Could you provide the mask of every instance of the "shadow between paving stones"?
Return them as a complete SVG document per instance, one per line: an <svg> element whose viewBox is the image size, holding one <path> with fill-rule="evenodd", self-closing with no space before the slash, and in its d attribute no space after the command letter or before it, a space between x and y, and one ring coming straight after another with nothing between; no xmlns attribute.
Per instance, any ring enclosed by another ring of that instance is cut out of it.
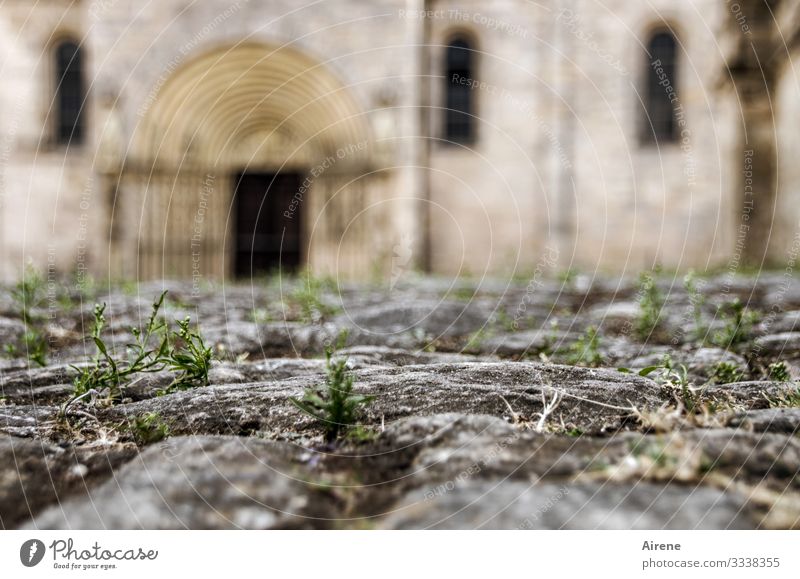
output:
<svg viewBox="0 0 800 579"><path fill-rule="evenodd" d="M402 420L388 428L373 444L345 444L337 449L313 448L250 437L206 436L173 438L151 446L115 473L115 478L95 487L88 498L73 498L36 517L30 525L40 528L252 528L418 528L430 526L450 528L755 528L767 509L744 492L768 479L771 493L789 500L789 515L800 493L795 480L800 469L800 441L793 437L738 432L727 429L653 435L623 433L607 438L544 435L519 429L491 416L448 414ZM542 509L560 489L559 507L546 517ZM737 481L732 488L720 488L719 480Z"/></svg>
<svg viewBox="0 0 800 579"><path fill-rule="evenodd" d="M14 528L49 505L59 503L72 497L80 496L85 497L88 489L109 478L116 469L136 455L138 451L134 445L116 444L64 448L44 442L0 435L0 463L3 467L0 477L0 527L5 529Z"/></svg>

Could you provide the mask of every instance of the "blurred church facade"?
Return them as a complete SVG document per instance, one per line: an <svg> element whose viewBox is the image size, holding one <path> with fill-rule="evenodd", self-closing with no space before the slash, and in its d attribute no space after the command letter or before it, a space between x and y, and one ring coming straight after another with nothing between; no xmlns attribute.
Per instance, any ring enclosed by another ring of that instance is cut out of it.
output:
<svg viewBox="0 0 800 579"><path fill-rule="evenodd" d="M543 256L558 255L558 267L636 271L659 264L680 269L785 261L797 250L800 228L800 81L794 67L800 53L800 1L652 0L561 1L331 0L304 5L288 0L164 0L148 3L120 0L30 2L9 0L0 7L3 66L0 166L0 278L14 279L25 263L116 278L230 278L304 267L352 278L389 275L399 266L443 274L502 275L532 270Z"/></svg>

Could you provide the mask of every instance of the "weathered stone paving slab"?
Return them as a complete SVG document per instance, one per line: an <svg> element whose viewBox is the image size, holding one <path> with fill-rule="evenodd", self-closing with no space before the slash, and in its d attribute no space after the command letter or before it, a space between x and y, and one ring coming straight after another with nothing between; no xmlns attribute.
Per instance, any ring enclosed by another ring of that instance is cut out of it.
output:
<svg viewBox="0 0 800 579"><path fill-rule="evenodd" d="M618 529L751 529L757 527L757 519L749 513L745 499L737 494L710 488L648 483L629 484L569 483L528 483L498 479L470 483L434 499L426 500L425 494L419 491L409 493L399 504L396 511L380 523L381 528L394 529Z"/></svg>
<svg viewBox="0 0 800 579"><path fill-rule="evenodd" d="M408 465L404 475L397 479L399 489L421 488L430 498L460 482L490 477L501 477L511 480L535 481L541 478L638 481L643 480L675 480L698 483L710 473L754 484L773 479L781 491L800 493L800 488L789 489L800 470L800 438L778 434L765 434L723 429L698 429L658 435L623 433L605 438L543 434L516 428L496 418L485 416L449 414L405 419L385 431L377 443L377 452L403 455L397 460Z"/></svg>
<svg viewBox="0 0 800 579"><path fill-rule="evenodd" d="M350 326L365 334L382 335L391 335L416 332L435 337L448 336L466 336L484 327L492 317L493 310L489 305L476 301L463 302L414 300L409 302L405 300L392 300L374 306L357 309L347 308L345 312L334 321L338 326L345 327Z"/></svg>
<svg viewBox="0 0 800 579"><path fill-rule="evenodd" d="M660 497L667 504L687 505L675 524L664 518L666 528L714 528L718 525L746 528L765 512L764 504L745 505L734 494L705 488L704 481L739 481L742 493L772 480L768 490L784 500L798 501L800 489L792 487L800 470L800 441L794 437L720 430L698 430L662 435L621 434L610 438L554 436L522 430L491 416L449 414L405 419L387 429L374 444L336 451L305 449L297 445L245 437L211 436L171 438L152 446L116 473L115 479L95 488L88 498L76 497L36 518L33 524L41 528L92 528L106 524L112 528L317 528L358 526L365 518L382 527L439 526L434 516L446 518L468 504L452 502L480 497L463 489L515 484L524 492L534 483L574 487L581 504L564 503L573 515L586 500L584 489L627 488L634 502L617 514L618 494L591 496L590 521L602 528L620 528L620 521L642 529L664 515L661 501L655 509L645 508L653 493L640 491L656 484L671 483ZM453 528L477 527L476 517L488 519L501 512L494 498L468 518L450 519ZM530 514L515 508L496 522L499 529L531 525ZM544 528L594 528L580 516L571 523L564 512L556 522L540 522ZM709 513L697 506L718 500L723 504ZM416 506L400 517L406 506L423 503L421 516ZM784 516L800 516L795 506L783 511ZM522 503L526 509L538 499L534 497ZM643 528L633 521L643 516Z"/></svg>
<svg viewBox="0 0 800 579"><path fill-rule="evenodd" d="M87 488L110 476L113 470L135 455L137 451L132 445L111 444L67 449L41 442L0 435L0 463L3 467L0 473L0 528L14 528L49 505L76 495L85 494Z"/></svg>
<svg viewBox="0 0 800 579"><path fill-rule="evenodd" d="M729 425L735 427L741 427L747 429L751 429L757 432L772 432L788 434L797 434L800 430L800 408L762 408L764 409L752 410L737 415L730 420Z"/></svg>
<svg viewBox="0 0 800 579"><path fill-rule="evenodd" d="M790 383L762 381L751 381L707 386L702 391L704 395L729 400L736 404L740 404L748 408L767 408L772 401L779 400L797 390L797 386Z"/></svg>
<svg viewBox="0 0 800 579"><path fill-rule="evenodd" d="M251 529L325 527L335 514L333 501L321 487L305 482L293 462L299 460L300 450L291 445L250 438L222 437L176 437L150 448L117 472L116 477L91 491L88 498L67 501L46 511L31 522L29 527L44 529L225 529L246 528Z"/></svg>
<svg viewBox="0 0 800 579"><path fill-rule="evenodd" d="M551 398L556 390L565 392L559 409L565 421L575 424L588 431L618 428L630 416L632 407L655 408L667 401L663 390L651 380L614 371L532 363L496 362L492 363L435 364L361 370L353 372L359 391L376 397L367 410L365 424L384 424L410 415L455 412L509 416L510 408L518 415L529 419L542 410L542 395ZM322 378L315 376L272 382L208 387L116 407L104 414L108 418L129 416L154 411L169 419L171 428L177 434L248 433L263 431L276 435L296 431L314 432L312 422L289 402L289 397L300 397L304 389L319 383Z"/></svg>
<svg viewBox="0 0 800 579"><path fill-rule="evenodd" d="M38 436L42 430L47 430L42 426L54 420L58 411L58 407L39 405L0 405L0 433L6 434L18 437L30 438Z"/></svg>
<svg viewBox="0 0 800 579"><path fill-rule="evenodd" d="M750 278L726 275L696 280L699 292L686 291L682 277L657 276L651 296L634 280L567 274L563 279L447 280L411 275L392 287L318 280L310 294L303 278L259 280L195 290L190 283L156 281L59 297L57 316L39 300L28 311L48 345L45 368L25 357L25 331L19 303L0 290L0 448L0 520L3 526L158 528L712 528L800 528L800 285L779 273ZM115 357L122 358L161 290L170 289L162 313L167 321L190 315L214 353L207 386L161 395L176 375L171 371L138 374L123 385L121 399L84 399L58 414L73 394L74 365L91 364L96 348L88 334L95 302L106 304L104 340ZM290 399L325 381L325 349L343 338L337 355L346 359L357 393L375 396L358 419L360 427L334 443L325 442L321 425L293 405ZM152 439L142 425L146 418L158 426ZM636 373L655 365L646 378ZM642 328L648 316L657 327Z"/></svg>

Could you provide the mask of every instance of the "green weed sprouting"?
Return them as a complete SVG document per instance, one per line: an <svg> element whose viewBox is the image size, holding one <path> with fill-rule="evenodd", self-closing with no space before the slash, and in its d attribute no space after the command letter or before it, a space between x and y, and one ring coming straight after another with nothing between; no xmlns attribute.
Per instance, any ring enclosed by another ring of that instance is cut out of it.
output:
<svg viewBox="0 0 800 579"><path fill-rule="evenodd" d="M739 382L744 374L739 369L736 363L720 361L715 367L711 377L712 381L718 384L727 384Z"/></svg>
<svg viewBox="0 0 800 579"><path fill-rule="evenodd" d="M661 323L662 310L665 303L665 299L658 287L654 276L648 272L641 272L639 280L639 288L638 292L639 300L639 314L637 318L635 328L637 336L642 340L646 340Z"/></svg>
<svg viewBox="0 0 800 579"><path fill-rule="evenodd" d="M678 391L679 396L684 408L689 413L694 412L699 400L699 396L696 390L692 386L688 374L688 368L683 364L675 365L671 357L667 353L658 365L647 367L638 372L639 375L645 377L657 371L655 379L657 382Z"/></svg>
<svg viewBox="0 0 800 579"><path fill-rule="evenodd" d="M135 417L129 424L130 431L138 445L145 445L161 441L170 434L168 425L163 420L159 413L153 412L149 412Z"/></svg>
<svg viewBox="0 0 800 579"><path fill-rule="evenodd" d="M599 337L597 329L593 326L590 326L585 333L569 346L567 358L567 362L571 365L600 366L603 362L603 358L599 350Z"/></svg>
<svg viewBox="0 0 800 579"><path fill-rule="evenodd" d="M167 365L171 370L181 372L166 391L181 390L194 387L208 385L208 374L212 357L212 348L207 346L199 332L191 330L189 316L181 320L176 320L180 330L173 335L182 346L178 349L174 348L168 354Z"/></svg>
<svg viewBox="0 0 800 579"><path fill-rule="evenodd" d="M785 362L784 361L773 363L768 366L768 376L770 380L778 382L788 382L791 378L788 368Z"/></svg>
<svg viewBox="0 0 800 579"><path fill-rule="evenodd" d="M83 368L72 367L79 372L74 382L74 395L79 396L91 390L108 394L111 399L121 398L121 388L130 376L136 373L161 371L166 365L166 358L169 348L168 337L165 331L166 325L157 318L167 292L165 290L153 304L150 316L143 329L132 326L131 330L135 340L128 348L131 354L127 360L117 360L109 351L101 335L106 322L104 314L106 305L96 304L93 313L94 319L91 336L98 352L93 365ZM161 333L157 348L150 347L151 339Z"/></svg>
<svg viewBox="0 0 800 579"><path fill-rule="evenodd" d="M569 268L562 271L557 275L557 279L561 282L563 287L567 288L571 288L573 287L578 275L578 270Z"/></svg>
<svg viewBox="0 0 800 579"><path fill-rule="evenodd" d="M543 355L547 357L552 355L558 351L557 347L560 342L559 329L559 323L557 319L550 320L549 331L544 336L542 345L539 351L541 356Z"/></svg>
<svg viewBox="0 0 800 579"><path fill-rule="evenodd" d="M712 341L713 344L722 348L730 348L746 342L751 338L754 324L758 321L758 317L757 313L747 309L738 298L730 302L726 303L719 306L718 311L721 318L725 323L725 326L714 334Z"/></svg>
<svg viewBox="0 0 800 579"><path fill-rule="evenodd" d="M494 316L484 325L469 336L464 346L464 351L475 351L480 350L486 341L497 336L499 332L511 333L519 330L519 321L513 318L504 310L497 310ZM422 335L421 340L426 339Z"/></svg>
<svg viewBox="0 0 800 579"><path fill-rule="evenodd" d="M95 305L91 337L98 352L93 364L83 368L72 366L79 374L74 381L74 397L80 397L91 391L106 395L113 400L122 398L122 388L132 375L139 373L157 372L167 368L180 373L162 393L195 386L207 385L212 349L206 346L199 333L191 330L189 318L177 322L180 329L172 335L173 343L180 343L181 347L177 348L170 344L170 335L166 323L159 320L159 313L167 293L165 290L152 305L151 313L143 328L131 327L135 342L128 345L128 356L120 361L112 355L102 337L102 331L105 326L105 305Z"/></svg>
<svg viewBox="0 0 800 579"><path fill-rule="evenodd" d="M29 361L33 362L42 367L47 365L48 342L41 327L43 321L40 315L34 313L33 309L41 305L44 298L44 280L36 269L29 266L21 278L11 291L11 296L25 329L22 339L22 346ZM20 355L19 349L13 344L6 344L3 351L12 358Z"/></svg>
<svg viewBox="0 0 800 579"><path fill-rule="evenodd" d="M332 281L327 279L316 277L309 271L307 271L300 276L299 283L295 289L290 293L288 301L299 309L299 319L305 323L310 323L338 313L338 308L329 305L324 302L322 298L323 292L328 289L333 285Z"/></svg>
<svg viewBox="0 0 800 579"><path fill-rule="evenodd" d="M302 399L290 398L291 402L302 411L316 419L322 424L325 432L325 441L330 442L335 441L341 434L345 433L355 426L361 409L372 401L375 397L353 394L353 383L354 379L347 369L347 360L343 358L334 361L334 348L329 346L326 350L326 379L325 384L309 388L304 393Z"/></svg>
<svg viewBox="0 0 800 579"><path fill-rule="evenodd" d="M495 335L495 330L488 324L471 333L464 346L464 351L476 351L480 350L484 343Z"/></svg>
<svg viewBox="0 0 800 579"><path fill-rule="evenodd" d="M476 297L478 289L475 287L463 286L455 288L449 292L448 296L455 300L462 301L470 302Z"/></svg>
<svg viewBox="0 0 800 579"><path fill-rule="evenodd" d="M800 388L794 388L794 389L787 391L776 397L766 397L770 407L795 408L800 408Z"/></svg>
<svg viewBox="0 0 800 579"><path fill-rule="evenodd" d="M690 304L692 308L692 312L694 321L694 330L693 335L694 339L704 341L707 334L708 329L703 322L702 310L707 298L702 293L697 287L695 271L690 270L684 278L684 287L688 295Z"/></svg>

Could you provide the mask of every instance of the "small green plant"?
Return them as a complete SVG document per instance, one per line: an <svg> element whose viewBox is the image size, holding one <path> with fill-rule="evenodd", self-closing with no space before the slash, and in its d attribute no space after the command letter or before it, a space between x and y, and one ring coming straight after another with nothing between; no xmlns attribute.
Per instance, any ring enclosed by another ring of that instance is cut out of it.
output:
<svg viewBox="0 0 800 579"><path fill-rule="evenodd" d="M463 286L453 289L450 293L450 295L453 299L461 301L472 301L476 296L477 288L473 287Z"/></svg>
<svg viewBox="0 0 800 579"><path fill-rule="evenodd" d="M654 366L646 367L637 373L641 376L648 376L653 373L657 372L655 379L658 383L671 388L677 390L680 401L687 412L692 413L695 409L699 400L699 396L696 390L691 384L688 374L688 368L683 364L675 365L671 357L667 354L662 359L660 364Z"/></svg>
<svg viewBox="0 0 800 579"><path fill-rule="evenodd" d="M290 294L289 299L290 303L299 309L299 319L306 323L316 322L339 312L338 308L326 304L322 298L324 291L335 287L334 281L314 276L311 272L307 271L300 276L299 283Z"/></svg>
<svg viewBox="0 0 800 579"><path fill-rule="evenodd" d="M158 413L150 412L135 417L129 424L131 433L138 445L145 445L157 442L169 436L169 427Z"/></svg>
<svg viewBox="0 0 800 579"><path fill-rule="evenodd" d="M575 269L569 268L558 273L557 279L561 282L564 287L568 288L572 288L578 275L578 271Z"/></svg>
<svg viewBox="0 0 800 579"><path fill-rule="evenodd" d="M98 352L93 365L83 368L72 367L79 373L74 382L74 395L80 396L91 390L108 394L111 399L121 398L121 386L133 374L141 372L152 372L161 370L166 366L169 347L166 325L157 318L167 292L165 290L153 304L149 318L143 329L136 327L130 328L135 340L128 348L131 355L127 360L119 361L115 359L102 338L101 334L106 322L104 314L106 305L96 304L93 313L94 318L91 336ZM151 347L151 339L159 334L161 335L156 348Z"/></svg>
<svg viewBox="0 0 800 579"><path fill-rule="evenodd" d="M359 443L372 442L378 438L380 433L375 430L369 429L359 425L357 425L348 430L347 435L347 439Z"/></svg>
<svg viewBox="0 0 800 579"><path fill-rule="evenodd" d="M492 321L494 326L501 328L506 332L513 332L519 329L518 321L513 318L504 310L498 309L495 316Z"/></svg>
<svg viewBox="0 0 800 579"><path fill-rule="evenodd" d="M181 347L171 349L167 358L167 364L170 369L180 373L166 390L179 390L208 385L208 374L212 357L212 348L207 346L199 332L191 330L190 319L188 315L184 320L176 320L180 330L174 333L174 337Z"/></svg>
<svg viewBox="0 0 800 579"><path fill-rule="evenodd" d="M787 366L785 362L782 361L780 362L773 363L768 366L768 375L770 380L778 382L787 382L791 379L789 371Z"/></svg>
<svg viewBox="0 0 800 579"><path fill-rule="evenodd" d="M41 316L32 311L41 305L44 299L44 280L38 271L29 265L21 278L14 287L11 292L12 299L25 328L22 338L22 344L25 354L29 360L43 367L47 365L48 342L42 329L43 320ZM6 344L4 348L5 353L12 357L18 356L20 352L15 344Z"/></svg>
<svg viewBox="0 0 800 579"><path fill-rule="evenodd" d="M648 272L641 272L639 280L638 300L639 304L639 313L636 320L635 329L637 336L642 340L646 340L660 326L662 311L665 300L657 285L654 275ZM659 269L654 272L658 273Z"/></svg>
<svg viewBox="0 0 800 579"><path fill-rule="evenodd" d="M326 382L322 385L310 388L305 391L302 398L290 398L291 402L299 409L321 422L325 432L325 440L329 442L335 441L341 434L346 433L355 426L361 409L373 400L372 396L357 395L353 393L353 376L347 371L347 359L334 360L334 347L327 347L326 352Z"/></svg>
<svg viewBox="0 0 800 579"><path fill-rule="evenodd" d="M549 325L549 331L544 335L542 345L539 351L540 356L548 357L552 355L557 351L557 347L560 342L559 327L558 319L552 319Z"/></svg>
<svg viewBox="0 0 800 579"><path fill-rule="evenodd" d="M599 337L597 329L593 326L590 326L585 333L569 346L567 356L567 363L571 365L578 365L595 367L603 364L603 358L599 350Z"/></svg>
<svg viewBox="0 0 800 579"><path fill-rule="evenodd" d="M258 323L265 323L275 321L274 317L268 308L255 308L250 311L250 317L253 322Z"/></svg>
<svg viewBox="0 0 800 579"><path fill-rule="evenodd" d="M42 305L44 298L44 291L45 285L44 280L38 270L31 266L27 266L22 277L15 285L11 292L11 296L23 318L31 317L31 310Z"/></svg>
<svg viewBox="0 0 800 579"><path fill-rule="evenodd" d="M29 329L23 335L23 346L29 360L42 367L47 366L47 355L48 347L46 339L39 330ZM12 346L11 350L7 351L10 352L18 353L16 347Z"/></svg>
<svg viewBox="0 0 800 579"><path fill-rule="evenodd" d="M711 377L712 381L718 384L726 384L739 382L743 375L736 363L720 361L715 367Z"/></svg>
<svg viewBox="0 0 800 579"><path fill-rule="evenodd" d="M517 331L519 327L518 321L511 317L508 313L503 310L497 310L496 314L485 324L482 327L470 334L464 347L468 351L472 351L479 350L484 344L488 340L503 332L508 333Z"/></svg>
<svg viewBox="0 0 800 579"><path fill-rule="evenodd" d="M697 284L696 273L691 269L684 278L684 287L688 295L694 321L694 327L693 336L695 340L704 340L708 330L703 321L702 309L707 299L698 288Z"/></svg>
<svg viewBox="0 0 800 579"><path fill-rule="evenodd" d="M495 335L495 330L488 324L470 334L464 347L465 350L472 352L480 350L486 341Z"/></svg>
<svg viewBox="0 0 800 579"><path fill-rule="evenodd" d="M777 397L767 397L770 406L773 407L800 408L800 388L795 388L795 389L788 391Z"/></svg>
<svg viewBox="0 0 800 579"><path fill-rule="evenodd" d="M747 309L738 298L718 307L718 313L725 324L724 328L714 333L712 341L713 344L723 348L731 348L737 346L750 340L752 333L754 324L758 321L758 317L757 313Z"/></svg>
<svg viewBox="0 0 800 579"><path fill-rule="evenodd" d="M77 399L92 390L113 400L121 398L123 385L136 373L156 372L167 369L180 373L162 393L208 384L208 373L212 356L212 348L206 346L202 337L198 332L191 329L189 318L177 321L179 330L171 335L166 324L158 318L166 295L165 290L152 305L150 316L144 326L130 328L135 341L127 346L127 358L120 360L115 358L101 336L106 323L104 305L95 305L91 337L98 352L93 363L83 368L73 367L78 373L74 381L74 394Z"/></svg>

